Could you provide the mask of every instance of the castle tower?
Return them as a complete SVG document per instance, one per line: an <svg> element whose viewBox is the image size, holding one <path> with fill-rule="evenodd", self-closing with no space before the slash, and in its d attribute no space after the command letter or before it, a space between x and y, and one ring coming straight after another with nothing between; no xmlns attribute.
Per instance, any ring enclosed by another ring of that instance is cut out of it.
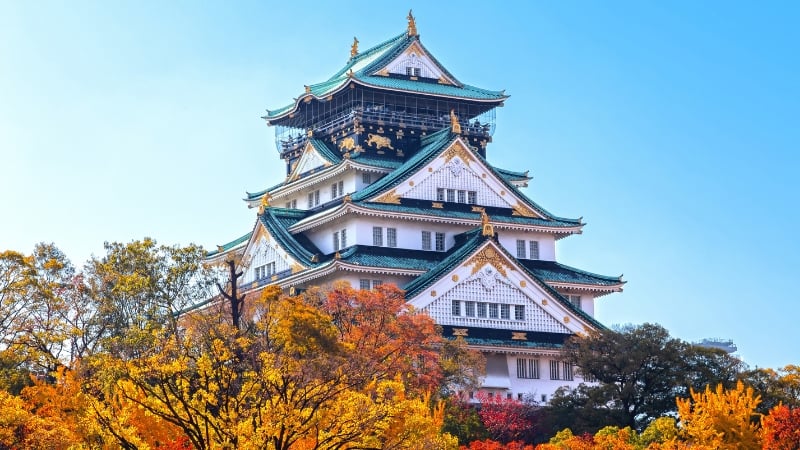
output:
<svg viewBox="0 0 800 450"><path fill-rule="evenodd" d="M323 286L342 279L357 288L370 289L382 283L393 283L405 290L408 303L426 312L441 326L446 337L460 336L486 356L487 370L483 390L515 399L530 393L539 401L547 401L558 387L584 381L572 367L558 359L558 349L571 334L604 327L593 318L596 298L622 290L622 278L594 274L558 263L555 250L558 240L582 232L582 220L554 216L521 192L530 180L527 173L492 166L487 152L491 147L495 109L509 98L501 91L486 90L459 82L422 44L412 14L405 32L362 52L355 38L347 64L326 81L305 86L291 104L268 112L263 119L276 130L276 147L286 166L286 177L269 188L246 195L245 203L258 211L252 231L208 254L209 261L223 261L235 256L245 272L242 288L253 292L275 284L295 293L314 285Z"/></svg>

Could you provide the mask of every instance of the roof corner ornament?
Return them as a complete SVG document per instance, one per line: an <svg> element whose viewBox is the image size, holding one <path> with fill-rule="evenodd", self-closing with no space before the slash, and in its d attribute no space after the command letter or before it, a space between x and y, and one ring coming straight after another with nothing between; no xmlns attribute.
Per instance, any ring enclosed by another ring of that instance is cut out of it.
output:
<svg viewBox="0 0 800 450"><path fill-rule="evenodd" d="M490 222L489 217L485 211L481 211L482 235L492 237L495 235L494 231L493 226Z"/></svg>
<svg viewBox="0 0 800 450"><path fill-rule="evenodd" d="M224 251L224 247L220 245L217 245L217 251L218 253L222 253Z"/></svg>
<svg viewBox="0 0 800 450"><path fill-rule="evenodd" d="M311 92L311 87L308 85L304 85L305 91L306 94L310 94Z"/></svg>
<svg viewBox="0 0 800 450"><path fill-rule="evenodd" d="M355 74L354 73L354 72L351 67L351 69L347 72L347 77L349 78L353 78Z"/></svg>
<svg viewBox="0 0 800 450"><path fill-rule="evenodd" d="M297 292L295 287L293 285L289 290L289 294L290 296L294 296L297 295Z"/></svg>
<svg viewBox="0 0 800 450"><path fill-rule="evenodd" d="M341 256L339 252L337 251L334 256L334 259L339 260L341 259Z"/></svg>
<svg viewBox="0 0 800 450"><path fill-rule="evenodd" d="M410 9L407 17L408 23L408 35L409 37L413 37L418 36L418 34L416 26L415 19L412 13L412 9L411 11Z"/></svg>
<svg viewBox="0 0 800 450"><path fill-rule="evenodd" d="M457 116L454 109L451 109L450 114L451 128L453 133L457 134L461 134L461 127Z"/></svg>
<svg viewBox="0 0 800 450"><path fill-rule="evenodd" d="M264 214L265 210L270 206L270 198L269 194L264 194L262 197L260 205L258 210L258 214L260 215Z"/></svg>
<svg viewBox="0 0 800 450"><path fill-rule="evenodd" d="M350 203L352 202L352 198L350 194L349 194L345 196L343 200L344 203Z"/></svg>
<svg viewBox="0 0 800 450"><path fill-rule="evenodd" d="M319 262L319 258L318 254L313 254L310 261L313 263L317 263Z"/></svg>
<svg viewBox="0 0 800 450"><path fill-rule="evenodd" d="M359 41L354 35L353 42L351 48L350 55L351 59L355 57L358 53L358 47Z"/></svg>

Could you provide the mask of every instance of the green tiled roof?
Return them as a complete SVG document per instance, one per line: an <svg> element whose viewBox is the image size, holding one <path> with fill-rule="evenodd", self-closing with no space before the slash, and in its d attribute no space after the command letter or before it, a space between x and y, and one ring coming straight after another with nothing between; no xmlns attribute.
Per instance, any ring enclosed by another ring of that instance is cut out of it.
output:
<svg viewBox="0 0 800 450"><path fill-rule="evenodd" d="M356 265L368 267L377 267L403 269L430 270L440 263L445 256L444 252L403 249L395 248L355 245L340 252L341 260Z"/></svg>
<svg viewBox="0 0 800 450"><path fill-rule="evenodd" d="M318 248L304 235L293 235L287 231L289 227L306 216L307 212L302 210L272 207L265 209L263 213L258 217L261 222L278 242L282 248L295 258L307 265L312 265L317 264L310 262L313 256L320 253Z"/></svg>
<svg viewBox="0 0 800 450"><path fill-rule="evenodd" d="M482 235L480 227L468 232L456 236L456 244L447 254L446 258L437 266L404 286L407 298L412 298L418 295L424 290L447 274L465 260L490 238ZM546 291L555 299L588 322L599 328L605 328L601 323L581 309L575 306L533 272L529 270L514 257L507 252L501 245L497 245L498 250L502 252L509 260L516 261L519 265L542 289Z"/></svg>
<svg viewBox="0 0 800 450"><path fill-rule="evenodd" d="M527 171L523 172L499 168L493 166L493 169L500 175L507 180L512 181L527 180L531 179Z"/></svg>
<svg viewBox="0 0 800 450"><path fill-rule="evenodd" d="M454 326L446 325L442 327L442 336L452 339L456 337L452 334L454 329L467 329L467 334L464 338L467 343L473 345L528 348L560 348L566 340L571 334L544 332L534 332L523 330L493 329L464 326ZM512 339L512 333L519 333L517 332L525 333L526 340L516 339Z"/></svg>
<svg viewBox="0 0 800 450"><path fill-rule="evenodd" d="M480 213L471 211L471 205L452 203L444 203L445 208L435 208L431 207L432 202L427 200L401 199L401 204L394 204L362 201L354 203L362 207L377 211L405 213L455 219L480 220ZM576 219L556 219L552 220L513 215L511 209L506 208L483 207L494 223L502 223L538 226L552 228L573 228L582 224Z"/></svg>
<svg viewBox="0 0 800 450"><path fill-rule="evenodd" d="M435 96L440 96L479 101L501 101L508 97L501 91L493 91L462 84L440 64L430 52L425 51L433 60L456 85L389 76L379 76L373 74L389 63L413 43L419 41L418 36L410 36L405 32L396 36L350 58L345 66L324 82L309 85L307 92L295 99L294 103L275 110L268 110L264 119L269 120L275 119L295 110L307 95L320 99L332 94L346 86L351 80L356 83L377 88L397 90Z"/></svg>
<svg viewBox="0 0 800 450"><path fill-rule="evenodd" d="M621 277L605 276L592 273L561 264L554 261L532 260L518 260L527 269L542 279L549 282L556 282L585 284L603 286L613 286L622 283Z"/></svg>
<svg viewBox="0 0 800 450"><path fill-rule="evenodd" d="M206 253L206 257L210 257L220 253L223 253L249 240L253 232L250 232L234 240L219 246L216 250L210 251Z"/></svg>
<svg viewBox="0 0 800 450"><path fill-rule="evenodd" d="M417 153L396 170L364 189L356 193L352 197L353 201L360 201L365 200L400 184L420 170L437 156L457 137L447 128L431 134L421 140L422 147ZM472 156L479 160L484 165L511 191L515 192L522 201L550 221L568 223L572 226L580 224L580 220L559 217L552 214L519 192L518 188L510 183L508 179L499 172L477 152L473 152Z"/></svg>

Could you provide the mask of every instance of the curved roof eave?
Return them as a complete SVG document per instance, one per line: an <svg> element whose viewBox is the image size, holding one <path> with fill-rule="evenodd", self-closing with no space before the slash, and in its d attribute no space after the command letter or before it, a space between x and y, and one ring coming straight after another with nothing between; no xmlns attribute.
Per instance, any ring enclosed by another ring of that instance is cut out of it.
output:
<svg viewBox="0 0 800 450"><path fill-rule="evenodd" d="M267 110L267 115L260 117L272 126L274 121L282 119L296 112L301 104L301 103L313 101L320 101L331 95L335 95L346 88L352 83L371 88L384 89L395 92L412 93L436 97L440 97L453 98L472 101L480 103L501 103L510 97L501 91L497 92L498 97L482 99L464 96L457 96L415 91L410 89L391 88L370 83L357 76L349 76L340 80L340 84L332 83L333 88L329 88L319 93L307 92L300 96L294 99L294 103L277 109L278 114L271 116L270 110ZM327 84L331 81L320 83L321 84Z"/></svg>

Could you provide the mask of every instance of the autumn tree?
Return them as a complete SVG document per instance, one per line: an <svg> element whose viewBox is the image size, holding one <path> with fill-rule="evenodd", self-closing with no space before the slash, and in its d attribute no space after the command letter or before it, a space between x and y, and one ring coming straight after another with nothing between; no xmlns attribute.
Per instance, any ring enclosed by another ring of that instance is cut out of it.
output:
<svg viewBox="0 0 800 450"><path fill-rule="evenodd" d="M536 406L533 402L526 402L514 399L510 399L499 396L490 396L482 392L478 396L480 403L478 414L482 422L492 439L501 442L523 441L527 442L531 440L535 425L534 420L534 414Z"/></svg>
<svg viewBox="0 0 800 450"><path fill-rule="evenodd" d="M703 392L691 391L690 398L676 400L682 437L690 443L717 449L752 449L761 447L760 431L757 419L756 408L760 400L751 388L739 382L735 388L727 390L720 384L713 391L709 385Z"/></svg>
<svg viewBox="0 0 800 450"><path fill-rule="evenodd" d="M572 412L580 416L590 426L594 416L602 421L594 424L596 430L605 425L627 426L639 430L643 428L652 420L675 410L674 398L688 396L691 388L700 389L710 383L732 386L743 366L740 361L721 351L696 347L678 339L672 338L662 326L650 324L645 324L638 326L626 326L616 330L606 329L596 330L584 335L572 336L565 344L562 354L565 360L576 365L581 372L598 380L598 384L588 385L573 391L561 391L559 398L553 398L551 412L559 414L558 406L573 406ZM597 408L609 410L598 417Z"/></svg>
<svg viewBox="0 0 800 450"><path fill-rule="evenodd" d="M337 318L302 297L284 297L276 287L265 289L263 296L247 303L252 322L239 331L228 320L208 310L183 318L183 333L171 334L159 329L152 342L158 343L136 358L113 358L110 354L98 367L114 382L106 387L97 384L98 398L112 398L121 405L126 404L144 409L148 414L175 425L197 450L221 447L287 449L360 447L371 448L454 448L456 439L441 433L443 409L420 392L418 383L406 374L405 370L428 370L428 366L406 365L421 360L412 353L417 347L426 352L428 343L434 338L425 334L434 329L422 318L386 314L378 308L365 313L356 300L352 306L357 311L346 311L345 305L340 305ZM365 332L342 324L344 316L367 329L380 322L373 315L378 315L387 334L397 332L414 338L417 343L406 342L408 354L402 354L391 340L378 335L372 343ZM115 413L97 407L98 414L108 434L118 429ZM120 442L133 442L136 432L117 436ZM387 306L383 299L372 298L378 304Z"/></svg>
<svg viewBox="0 0 800 450"><path fill-rule="evenodd" d="M800 449L800 408L790 408L785 405L780 405L769 411L769 414L762 417L762 428L763 448L766 450L793 450Z"/></svg>
<svg viewBox="0 0 800 450"><path fill-rule="evenodd" d="M158 245L154 239L147 238L129 243L105 243L105 256L92 258L86 266L84 278L96 314L91 324L92 331L98 333L103 349L120 356L134 357L154 343L152 331L164 328L175 333L181 311L189 305L212 296L213 279L208 269L203 266L202 259L205 253L201 247L191 244L185 247Z"/></svg>
<svg viewBox="0 0 800 450"><path fill-rule="evenodd" d="M759 413L766 414L777 406L782 404L792 408L800 408L800 366L794 365L788 365L780 369L762 368L757 368L746 372L742 374L741 378L744 383L752 387L762 400L759 406Z"/></svg>

